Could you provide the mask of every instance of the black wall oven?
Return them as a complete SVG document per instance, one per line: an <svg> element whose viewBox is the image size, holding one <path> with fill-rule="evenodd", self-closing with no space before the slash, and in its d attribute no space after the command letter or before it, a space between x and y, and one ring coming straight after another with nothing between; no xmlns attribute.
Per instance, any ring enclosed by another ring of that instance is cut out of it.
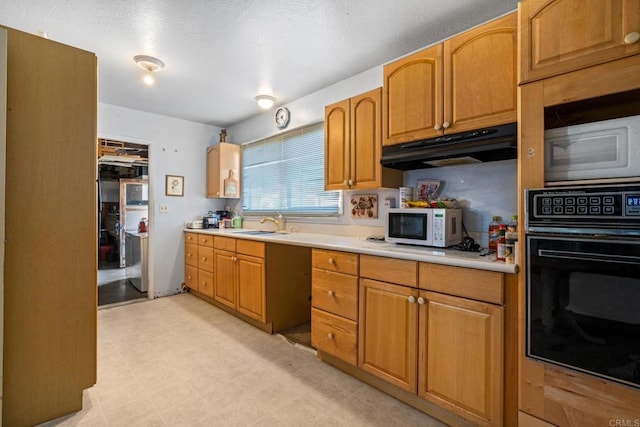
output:
<svg viewBox="0 0 640 427"><path fill-rule="evenodd" d="M640 388L640 185L562 187L528 190L526 194L527 294L526 329L527 336L526 352L529 357Z"/></svg>

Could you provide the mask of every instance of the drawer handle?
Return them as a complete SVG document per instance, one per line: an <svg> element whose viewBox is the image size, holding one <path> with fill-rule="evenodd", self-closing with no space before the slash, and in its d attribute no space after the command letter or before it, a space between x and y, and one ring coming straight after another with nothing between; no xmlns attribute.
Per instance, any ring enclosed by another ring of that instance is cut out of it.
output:
<svg viewBox="0 0 640 427"><path fill-rule="evenodd" d="M329 340L333 340L334 336L332 333L329 333L328 332L327 337Z"/></svg>
<svg viewBox="0 0 640 427"><path fill-rule="evenodd" d="M423 297L419 297L417 301L418 301L418 304L423 305L427 302L426 301Z"/></svg>
<svg viewBox="0 0 640 427"><path fill-rule="evenodd" d="M413 296L409 296L408 298L408 302L412 304L416 302L416 298Z"/></svg>
<svg viewBox="0 0 640 427"><path fill-rule="evenodd" d="M326 293L331 297L333 297L335 295L334 291L330 290Z"/></svg>
<svg viewBox="0 0 640 427"><path fill-rule="evenodd" d="M640 41L640 33L638 32L632 32L627 34L624 38L624 42L627 46L628 45L634 44Z"/></svg>
<svg viewBox="0 0 640 427"><path fill-rule="evenodd" d="M335 264L335 260L333 258L329 258L328 261L328 263L332 265Z"/></svg>

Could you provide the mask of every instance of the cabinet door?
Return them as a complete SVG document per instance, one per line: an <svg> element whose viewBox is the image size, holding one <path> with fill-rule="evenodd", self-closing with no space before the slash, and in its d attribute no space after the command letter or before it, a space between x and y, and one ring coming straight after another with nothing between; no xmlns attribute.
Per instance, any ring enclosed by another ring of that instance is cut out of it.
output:
<svg viewBox="0 0 640 427"><path fill-rule="evenodd" d="M640 32L640 2L636 0L529 0L520 2L521 50L521 81L530 81L565 73L638 53L640 49L640 42L625 44L625 38L629 33Z"/></svg>
<svg viewBox="0 0 640 427"><path fill-rule="evenodd" d="M350 177L351 189L360 189L377 188L381 186L381 174L382 168L380 164L382 124L381 102L382 90L379 88L355 97L351 99L351 121Z"/></svg>
<svg viewBox="0 0 640 427"><path fill-rule="evenodd" d="M423 398L456 412L460 413L480 424L501 424L502 415L503 351L503 307L432 292L421 292L420 316L419 395Z"/></svg>
<svg viewBox="0 0 640 427"><path fill-rule="evenodd" d="M262 322L266 322L265 297L265 278L264 259L238 254L237 257L237 284L238 288L237 303L237 310L241 313Z"/></svg>
<svg viewBox="0 0 640 427"><path fill-rule="evenodd" d="M444 42L444 123L445 133L455 133L508 123L516 122L517 98L517 17L514 13L463 33Z"/></svg>
<svg viewBox="0 0 640 427"><path fill-rule="evenodd" d="M198 269L190 265L185 265L185 285L189 288L198 291Z"/></svg>
<svg viewBox="0 0 640 427"><path fill-rule="evenodd" d="M383 101L383 145L390 145L442 135L441 127L443 119L442 102L442 44L438 44L384 66Z"/></svg>
<svg viewBox="0 0 640 427"><path fill-rule="evenodd" d="M235 144L227 143L220 143L207 148L207 171L206 192L208 198L240 198L240 175L241 153L241 147Z"/></svg>
<svg viewBox="0 0 640 427"><path fill-rule="evenodd" d="M214 296L215 300L232 308L236 309L236 257L235 253L218 250L214 250L214 281L215 279Z"/></svg>
<svg viewBox="0 0 640 427"><path fill-rule="evenodd" d="M185 243L185 264L190 266L197 267L198 265L198 248L197 244Z"/></svg>
<svg viewBox="0 0 640 427"><path fill-rule="evenodd" d="M213 298L214 294L214 277L213 273L208 271L202 270L198 270L198 286L197 290L204 295L209 296L207 297Z"/></svg>
<svg viewBox="0 0 640 427"><path fill-rule="evenodd" d="M213 272L214 262L214 249L212 248L202 246L198 246L198 268L206 271Z"/></svg>
<svg viewBox="0 0 640 427"><path fill-rule="evenodd" d="M411 393L416 393L417 380L418 308L416 303L417 291L411 288L379 282L367 279L361 279L360 283L359 312L359 331L358 366L364 370L373 374Z"/></svg>
<svg viewBox="0 0 640 427"><path fill-rule="evenodd" d="M349 172L350 162L350 102L348 99L325 107L325 190L329 190L348 189Z"/></svg>

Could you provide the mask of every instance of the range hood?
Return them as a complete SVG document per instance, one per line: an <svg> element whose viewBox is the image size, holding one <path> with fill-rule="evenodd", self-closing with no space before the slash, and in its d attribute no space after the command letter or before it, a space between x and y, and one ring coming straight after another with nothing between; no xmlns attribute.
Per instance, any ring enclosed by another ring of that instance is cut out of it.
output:
<svg viewBox="0 0 640 427"><path fill-rule="evenodd" d="M409 170L494 161L513 159L517 158L517 123L511 123L490 128L442 136L426 140L383 147L382 152L381 164L389 168L403 170Z"/></svg>

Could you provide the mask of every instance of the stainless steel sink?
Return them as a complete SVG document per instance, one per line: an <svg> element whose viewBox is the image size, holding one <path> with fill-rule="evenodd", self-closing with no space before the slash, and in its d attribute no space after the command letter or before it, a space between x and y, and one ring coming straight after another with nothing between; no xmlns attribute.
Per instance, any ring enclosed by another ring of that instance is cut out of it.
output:
<svg viewBox="0 0 640 427"><path fill-rule="evenodd" d="M276 232L275 231L261 230L249 230L245 231L241 231L234 233L236 234L255 235L261 235L276 234Z"/></svg>

